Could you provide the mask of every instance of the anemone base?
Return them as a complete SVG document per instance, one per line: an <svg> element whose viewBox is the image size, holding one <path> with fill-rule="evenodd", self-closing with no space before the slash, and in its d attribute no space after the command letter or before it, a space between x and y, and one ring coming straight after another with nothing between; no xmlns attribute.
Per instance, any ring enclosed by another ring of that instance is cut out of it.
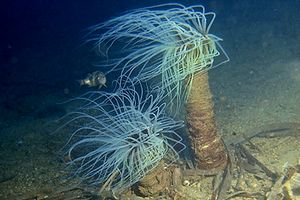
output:
<svg viewBox="0 0 300 200"><path fill-rule="evenodd" d="M164 163L162 160L159 165L152 171L143 178L137 185L135 192L140 196L148 197L149 196L153 197L158 195L166 190L169 186L171 181L170 178L170 172L166 169L164 169Z"/></svg>
<svg viewBox="0 0 300 200"><path fill-rule="evenodd" d="M214 115L212 96L209 86L208 73L204 72L205 73L200 73L194 76L193 83L187 102L186 109L187 114L186 119L191 144L194 154L196 167L201 170L204 170L217 172L223 170L227 164L228 158L223 141L218 134L215 122Z"/></svg>

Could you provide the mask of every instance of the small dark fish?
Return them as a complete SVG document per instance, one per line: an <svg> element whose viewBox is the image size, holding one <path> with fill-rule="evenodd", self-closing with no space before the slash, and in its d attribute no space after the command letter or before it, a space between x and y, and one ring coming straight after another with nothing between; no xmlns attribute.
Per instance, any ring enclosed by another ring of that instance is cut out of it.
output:
<svg viewBox="0 0 300 200"><path fill-rule="evenodd" d="M89 86L90 87L98 87L99 89L103 87L107 87L106 85L106 81L107 81L106 77L104 73L99 71L96 71L92 73L89 73L85 79L79 80L80 86L85 85Z"/></svg>

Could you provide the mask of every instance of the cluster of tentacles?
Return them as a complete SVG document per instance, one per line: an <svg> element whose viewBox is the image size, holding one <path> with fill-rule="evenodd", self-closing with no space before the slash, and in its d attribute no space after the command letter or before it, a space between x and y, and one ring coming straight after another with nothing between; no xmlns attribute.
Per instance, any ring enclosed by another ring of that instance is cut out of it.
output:
<svg viewBox="0 0 300 200"><path fill-rule="evenodd" d="M165 104L161 102L162 93L152 93L144 92L144 88L141 83L132 83L123 88L124 85L119 85L118 91L110 93L101 91L91 91L81 96L71 100L72 101L80 102L81 106L64 117L66 120L65 125L70 124L77 125L76 129L71 135L70 139L67 145L68 149L66 153L69 160L68 164L72 165L75 169L75 173L83 180L96 185L103 184L102 190L111 190L115 192L120 192L142 179L145 175L155 168L163 158L167 156L174 161L179 157L179 153L185 148L181 138L175 131L183 126L183 122L174 120L165 114Z"/></svg>
<svg viewBox="0 0 300 200"><path fill-rule="evenodd" d="M184 126L184 122L172 119L173 113L182 113L182 106L186 102L193 83L193 77L200 72L204 72L229 60L227 55L219 43L222 39L208 32L215 18L215 12L206 12L203 6L192 6L186 7L179 4L164 4L135 10L92 27L87 42L92 42L102 55L108 57L103 65L104 69L109 69L106 73L119 73L120 77L115 90L111 93L100 91L89 92L72 100L81 102L80 107L66 116L67 124L77 125L67 145L68 149L66 154L69 160L69 164L75 168L75 175L79 175L83 181L87 181L93 184L101 185L101 191L109 190L115 193L121 192L139 181L155 168L164 159L169 158L173 161L177 159L180 153L185 147L179 134L174 131ZM223 59L215 63L215 57L223 55ZM151 87L144 88L148 83Z"/></svg>
<svg viewBox="0 0 300 200"><path fill-rule="evenodd" d="M98 51L109 58L102 66L109 67L108 73L120 70L123 75L138 77L141 81L154 81L165 93L169 100L171 109L176 113L186 101L193 81L193 76L197 73L203 72L229 61L227 54L219 43L222 39L214 35L209 33L211 27L215 18L215 12L206 12L204 7L200 5L186 7L180 4L165 4L157 6L148 7L135 10L92 27L90 32L88 42L93 42ZM222 55L216 63L215 58Z"/></svg>

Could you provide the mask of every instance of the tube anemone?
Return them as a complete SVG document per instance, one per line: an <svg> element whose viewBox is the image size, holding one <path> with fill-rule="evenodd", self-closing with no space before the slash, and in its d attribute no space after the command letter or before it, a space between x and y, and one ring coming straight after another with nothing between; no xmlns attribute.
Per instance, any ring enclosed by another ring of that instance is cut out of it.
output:
<svg viewBox="0 0 300 200"><path fill-rule="evenodd" d="M102 184L102 190L111 190L114 192L120 192L137 182L158 165L166 155L171 156L173 160L177 158L179 152L185 147L181 142L181 137L173 131L182 127L184 122L179 121L175 121L164 114L165 104L160 103L163 94L148 94L140 83L137 82L126 88L119 87L117 91L113 93L100 92L96 91L86 93L86 94L73 100L82 101L82 106L76 111L69 113L67 124L80 124L73 133L68 143L68 148L67 155L70 165L75 167L75 174L91 184Z"/></svg>
<svg viewBox="0 0 300 200"><path fill-rule="evenodd" d="M122 16L114 18L103 23L92 27L89 41L93 42L101 54L108 56L116 54L114 46L120 49L119 44L123 43L119 58L109 59L110 63L105 66L110 66L110 71L121 70L121 73L130 76L136 76L143 81L147 81L156 77L161 77L161 82L160 86L165 91L167 96L173 101L174 111L187 100L193 81L194 75L199 72L204 72L229 60L228 56L219 43L222 39L214 35L209 33L211 27L215 18L215 13L211 12L206 12L204 7L200 5L187 7L179 4L165 4L161 5L134 10ZM214 64L214 58L220 54L224 55L224 60Z"/></svg>
<svg viewBox="0 0 300 200"><path fill-rule="evenodd" d="M108 64L112 69L109 71L121 70L121 74L129 76L135 76L144 81L148 81L155 77L161 77L160 87L166 94L167 98L170 103L170 111L175 115L183 112L179 112L182 105L186 104L186 117L192 149L194 153L196 166L200 169L211 171L222 170L227 163L228 158L222 141L218 134L214 118L212 96L209 87L207 70L229 61L228 56L219 43L222 39L214 35L209 33L211 27L215 18L215 13L211 12L206 12L203 6L192 6L186 7L179 4L164 4L158 6L150 7L134 10L119 17L114 18L104 23L91 28L91 33L95 35L88 41L94 42L97 49L104 55L108 56L116 48L121 49L119 57L118 56ZM221 58L220 55L224 58L216 62L215 58ZM123 44L122 49L119 44Z"/></svg>

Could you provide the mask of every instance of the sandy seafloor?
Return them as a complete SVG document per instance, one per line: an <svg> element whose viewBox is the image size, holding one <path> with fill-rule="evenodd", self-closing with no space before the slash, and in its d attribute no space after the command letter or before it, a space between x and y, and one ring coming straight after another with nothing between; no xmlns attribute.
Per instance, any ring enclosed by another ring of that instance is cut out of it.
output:
<svg viewBox="0 0 300 200"><path fill-rule="evenodd" d="M261 126L289 122L300 123L300 24L296 19L300 17L293 4L288 5L279 3L269 8L263 16L269 16L258 20L252 20L251 10L256 8L250 6L242 17L233 15L222 19L217 19L213 32L223 33L219 36L225 40L222 44L231 58L231 62L210 71L210 84L214 96L216 117L219 130L226 142L233 141L244 133ZM77 183L76 179L67 179L68 173L60 154L60 149L64 144L67 138L62 134L51 134L55 125L54 121L68 109L67 105L56 106L55 102L60 102L82 93L82 89L70 80L70 85L66 83L54 85L48 84L36 87L30 92L17 96L20 98L14 98L14 94L24 90L24 84L12 84L6 87L12 92L0 97L1 104L0 137L0 199L6 200L21 199L42 199L72 187ZM277 138L259 138L252 141L261 151L253 153L258 159L272 170L280 173L285 163L295 165L300 158L300 137L281 137ZM198 182L192 182L187 186L183 186L181 192L185 199L210 199L211 178L206 178ZM47 58L40 56L36 56L35 51L23 51L11 63L38 65L42 68ZM75 57L88 49L84 48L75 52L67 50L60 55L64 59L69 59L66 65L73 65L79 69L90 58ZM265 183L247 181L245 176L245 183L248 191L253 192L260 191ZM243 5L236 4L232 9L243 9ZM56 64L52 59L46 65ZM235 199L252 199L248 198L236 197ZM219 12L225 11L218 7ZM67 43L65 48L69 47Z"/></svg>

